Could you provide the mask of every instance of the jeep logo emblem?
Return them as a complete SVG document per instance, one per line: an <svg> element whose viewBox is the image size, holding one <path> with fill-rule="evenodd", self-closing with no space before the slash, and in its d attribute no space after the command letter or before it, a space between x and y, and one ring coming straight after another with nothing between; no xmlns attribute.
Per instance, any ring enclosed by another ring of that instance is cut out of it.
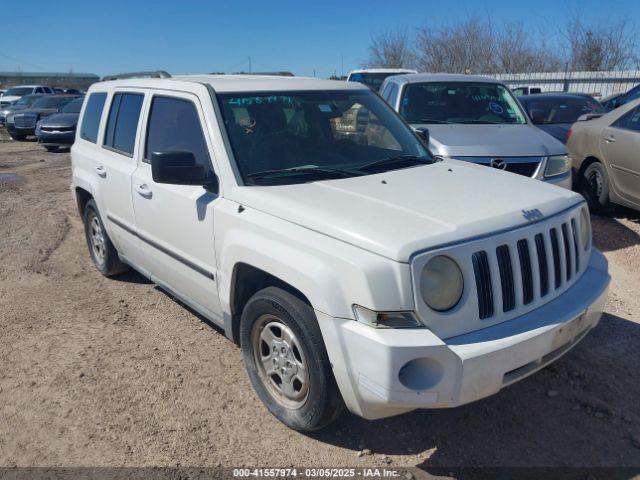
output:
<svg viewBox="0 0 640 480"><path fill-rule="evenodd" d="M493 169L494 168L502 170L506 170L507 164L505 160L500 158L494 158L490 160L490 165Z"/></svg>
<svg viewBox="0 0 640 480"><path fill-rule="evenodd" d="M532 209L530 210L522 210L522 214L525 219L531 222L532 221L536 221L542 219L544 216L542 212L538 209Z"/></svg>

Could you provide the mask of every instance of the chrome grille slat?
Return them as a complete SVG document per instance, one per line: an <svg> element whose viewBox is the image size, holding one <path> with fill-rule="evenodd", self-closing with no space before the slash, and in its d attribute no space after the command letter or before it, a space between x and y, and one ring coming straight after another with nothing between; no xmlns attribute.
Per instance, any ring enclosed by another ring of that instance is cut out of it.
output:
<svg viewBox="0 0 640 480"><path fill-rule="evenodd" d="M570 246L569 235L567 226L566 222L561 225L562 238L564 250L565 258L565 278L567 282L570 281L572 274L572 262L573 252Z"/></svg>
<svg viewBox="0 0 640 480"><path fill-rule="evenodd" d="M502 303L503 313L514 309L516 305L515 289L514 284L512 264L508 245L502 245L496 248L496 256L498 260L498 264L501 282Z"/></svg>
<svg viewBox="0 0 640 480"><path fill-rule="evenodd" d="M577 225L575 218L571 218L571 228L573 240L574 252L574 259L575 270L577 274L580 269L580 260L578 232Z"/></svg>
<svg viewBox="0 0 640 480"><path fill-rule="evenodd" d="M556 228L552 228L550 231L551 245L553 258L554 276L554 281L555 289L560 288L562 281L562 258L560 254L560 249L558 237Z"/></svg>
<svg viewBox="0 0 640 480"><path fill-rule="evenodd" d="M491 281L491 275L486 251L477 251L472 256L472 260L475 276L478 301L478 305L479 315L481 319L485 319L491 317L494 311L493 304L493 299Z"/></svg>
<svg viewBox="0 0 640 480"><path fill-rule="evenodd" d="M543 297L548 294L549 288L549 271L545 243L543 235L540 233L535 235L535 240L540 283L540 296Z"/></svg>
<svg viewBox="0 0 640 480"><path fill-rule="evenodd" d="M523 302L525 305L531 303L534 297L533 286L533 278L528 243L526 239L522 239L517 242L517 246L522 278L523 298Z"/></svg>

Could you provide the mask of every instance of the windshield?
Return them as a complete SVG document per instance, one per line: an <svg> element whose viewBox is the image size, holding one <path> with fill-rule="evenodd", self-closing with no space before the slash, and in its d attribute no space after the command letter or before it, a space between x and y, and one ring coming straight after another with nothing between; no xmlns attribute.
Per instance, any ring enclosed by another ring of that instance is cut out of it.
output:
<svg viewBox="0 0 640 480"><path fill-rule="evenodd" d="M420 140L375 93L368 90L346 90L328 91L313 91L231 93L218 95L224 120L238 168L246 184L261 185L292 184L324 179L320 174L340 178L367 174L431 162L431 156ZM258 175L262 173L275 171L276 175ZM316 169L318 179L312 169Z"/></svg>
<svg viewBox="0 0 640 480"><path fill-rule="evenodd" d="M32 93L33 89L34 88L28 87L15 87L9 89L5 91L4 96L23 96Z"/></svg>
<svg viewBox="0 0 640 480"><path fill-rule="evenodd" d="M588 98L570 97L560 98L539 98L526 100L525 107L529 113L530 117L535 124L553 124L574 123L582 115L590 113L604 113L604 109L597 101Z"/></svg>
<svg viewBox="0 0 640 480"><path fill-rule="evenodd" d="M33 104L40 96L34 96L28 95L20 98L19 100L15 101L14 105L27 106L29 106Z"/></svg>
<svg viewBox="0 0 640 480"><path fill-rule="evenodd" d="M353 82L359 82L371 88L377 92L386 78L393 75L398 75L402 72L392 73L368 73L354 73L350 74L348 81Z"/></svg>
<svg viewBox="0 0 640 480"><path fill-rule="evenodd" d="M401 114L407 122L417 124L441 123L492 124L526 124L526 118L514 97L507 88L499 84L479 82L429 82L427 83L411 83L405 87L401 104Z"/></svg>
<svg viewBox="0 0 640 480"><path fill-rule="evenodd" d="M69 102L74 98L70 97L64 97L52 96L48 95L39 99L31 105L35 109L43 108L41 109L55 108L59 108Z"/></svg>
<svg viewBox="0 0 640 480"><path fill-rule="evenodd" d="M64 113L80 113L83 102L83 98L77 98L70 102L62 108L61 112Z"/></svg>

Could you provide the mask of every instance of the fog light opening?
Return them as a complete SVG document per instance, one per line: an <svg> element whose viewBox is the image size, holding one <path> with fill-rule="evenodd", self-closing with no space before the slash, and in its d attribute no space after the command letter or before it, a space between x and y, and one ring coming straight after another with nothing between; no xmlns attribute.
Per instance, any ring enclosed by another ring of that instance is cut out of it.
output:
<svg viewBox="0 0 640 480"><path fill-rule="evenodd" d="M407 388L414 390L424 390L432 388L440 382L444 374L444 369L441 363L434 359L425 357L412 360L406 363L400 370L398 375L400 383Z"/></svg>

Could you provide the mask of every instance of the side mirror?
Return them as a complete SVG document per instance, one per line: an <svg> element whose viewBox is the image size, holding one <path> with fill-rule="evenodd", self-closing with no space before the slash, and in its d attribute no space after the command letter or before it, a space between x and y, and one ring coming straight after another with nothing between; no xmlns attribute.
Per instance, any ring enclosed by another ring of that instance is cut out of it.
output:
<svg viewBox="0 0 640 480"><path fill-rule="evenodd" d="M199 185L211 192L217 193L219 185L217 176L212 172L205 169L203 166L196 163L194 153L187 151L167 151L163 152L152 152L151 157L152 177L154 182L166 184L185 185Z"/></svg>
<svg viewBox="0 0 640 480"><path fill-rule="evenodd" d="M544 124L546 121L546 117L544 111L539 109L534 109L530 110L530 117L531 119L534 124Z"/></svg>
<svg viewBox="0 0 640 480"><path fill-rule="evenodd" d="M430 141L430 137L429 130L425 127L419 127L421 128L416 128L415 130L418 135L424 142L428 147Z"/></svg>
<svg viewBox="0 0 640 480"><path fill-rule="evenodd" d="M597 118L599 118L604 114L600 113L588 113L580 116L579 116L577 120L578 122L591 120Z"/></svg>

